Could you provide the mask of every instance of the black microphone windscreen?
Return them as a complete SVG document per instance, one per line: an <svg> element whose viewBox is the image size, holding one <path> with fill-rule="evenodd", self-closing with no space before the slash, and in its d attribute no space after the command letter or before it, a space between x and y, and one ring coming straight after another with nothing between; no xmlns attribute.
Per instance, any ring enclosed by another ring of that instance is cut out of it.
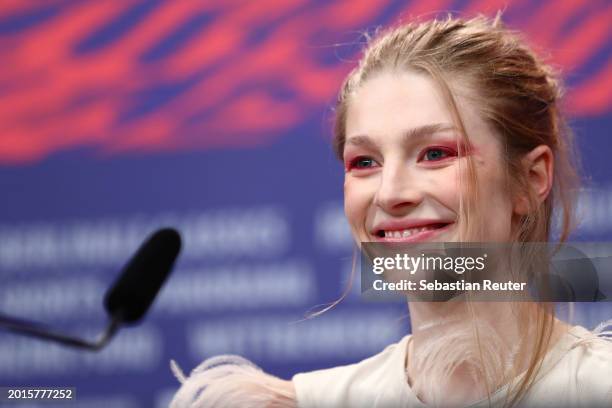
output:
<svg viewBox="0 0 612 408"><path fill-rule="evenodd" d="M142 245L124 268L122 273L105 295L104 304L108 313L115 318L128 323L135 322L141 319L147 311L170 273L181 248L181 239L179 233L171 228L165 228L157 231L146 241Z"/></svg>

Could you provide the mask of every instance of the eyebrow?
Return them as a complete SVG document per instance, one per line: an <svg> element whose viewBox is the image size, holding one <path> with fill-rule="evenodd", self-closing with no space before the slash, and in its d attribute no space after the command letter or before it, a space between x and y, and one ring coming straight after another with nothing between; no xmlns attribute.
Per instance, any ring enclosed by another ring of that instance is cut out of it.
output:
<svg viewBox="0 0 612 408"><path fill-rule="evenodd" d="M458 131L457 127L451 124L445 123L437 123L435 124L430 124L421 126L404 131L402 136L403 142L412 143L416 139L431 135L439 132L451 130ZM348 145L368 147L372 148L377 145L368 135L357 135L347 138L345 144Z"/></svg>

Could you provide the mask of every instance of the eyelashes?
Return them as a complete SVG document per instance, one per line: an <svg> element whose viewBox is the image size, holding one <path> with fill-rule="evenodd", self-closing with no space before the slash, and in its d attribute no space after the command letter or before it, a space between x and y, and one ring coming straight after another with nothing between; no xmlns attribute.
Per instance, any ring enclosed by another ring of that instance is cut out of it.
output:
<svg viewBox="0 0 612 408"><path fill-rule="evenodd" d="M374 167L379 164L372 158L367 156L359 156L347 162L346 169L348 171L354 169L365 169Z"/></svg>
<svg viewBox="0 0 612 408"><path fill-rule="evenodd" d="M432 146L424 149L419 153L417 162L440 162L448 159L457 157L458 155L457 150L444 146ZM365 170L381 166L375 159L370 156L362 155L349 160L345 164L345 171L358 170Z"/></svg>
<svg viewBox="0 0 612 408"><path fill-rule="evenodd" d="M432 146L434 147L429 147L423 150L419 155L419 161L440 161L446 159L450 157L457 157L457 151L448 147L440 146Z"/></svg>

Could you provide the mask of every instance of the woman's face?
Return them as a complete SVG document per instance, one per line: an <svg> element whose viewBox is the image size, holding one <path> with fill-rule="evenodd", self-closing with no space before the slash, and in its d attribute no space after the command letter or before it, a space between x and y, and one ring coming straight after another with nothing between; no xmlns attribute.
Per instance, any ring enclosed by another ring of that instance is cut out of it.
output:
<svg viewBox="0 0 612 408"><path fill-rule="evenodd" d="M343 155L345 168L345 212L357 242L451 242L459 240L460 176L464 187L467 180L467 155L472 158L476 170L480 200L475 213L478 222L483 223L484 241L502 242L510 240L513 206L504 181L501 150L501 143L470 102L460 96L456 96L456 101L470 140L470 146L464 146L458 130L453 124L452 116L435 82L427 76L412 72L388 72L384 71L366 81L351 97L348 108L346 126L346 142ZM463 157L458 157L459 143L462 147Z"/></svg>

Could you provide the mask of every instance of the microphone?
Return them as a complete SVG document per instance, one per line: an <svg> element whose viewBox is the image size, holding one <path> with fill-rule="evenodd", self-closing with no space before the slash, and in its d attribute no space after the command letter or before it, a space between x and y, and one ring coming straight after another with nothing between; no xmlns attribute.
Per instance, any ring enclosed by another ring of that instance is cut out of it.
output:
<svg viewBox="0 0 612 408"><path fill-rule="evenodd" d="M122 274L106 294L104 302L107 313L114 318L124 323L134 323L141 319L147 311L167 278L180 251L181 245L180 235L173 229L168 228L159 230L148 239L140 248L125 267Z"/></svg>
<svg viewBox="0 0 612 408"><path fill-rule="evenodd" d="M147 239L129 261L116 281L106 293L104 299L104 306L110 319L108 324L97 340L90 341L55 331L45 325L39 323L22 320L0 314L0 328L20 334L52 341L65 345L95 351L99 350L107 345L114 335L123 324L133 324L142 319L153 302L159 291L167 279L179 254L181 247L181 239L179 233L173 228L164 228L157 231Z"/></svg>

